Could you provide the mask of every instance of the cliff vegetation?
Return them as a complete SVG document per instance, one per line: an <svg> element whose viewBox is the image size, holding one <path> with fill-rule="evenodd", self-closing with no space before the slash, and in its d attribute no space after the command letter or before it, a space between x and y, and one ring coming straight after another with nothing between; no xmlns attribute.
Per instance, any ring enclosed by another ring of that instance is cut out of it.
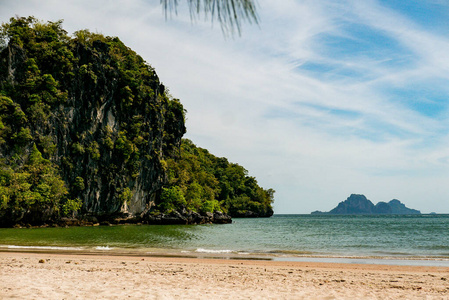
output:
<svg viewBox="0 0 449 300"><path fill-rule="evenodd" d="M172 208L174 203L181 203L189 210L198 212L219 211L226 213L233 217L269 217L273 215L272 204L274 200L274 189L266 190L260 187L254 177L248 175L248 171L240 165L228 162L226 158L213 156L208 150L197 147L189 139L183 139L179 157L172 157L167 161L168 169L168 184L163 189L161 200L172 199L162 203L164 208Z"/></svg>

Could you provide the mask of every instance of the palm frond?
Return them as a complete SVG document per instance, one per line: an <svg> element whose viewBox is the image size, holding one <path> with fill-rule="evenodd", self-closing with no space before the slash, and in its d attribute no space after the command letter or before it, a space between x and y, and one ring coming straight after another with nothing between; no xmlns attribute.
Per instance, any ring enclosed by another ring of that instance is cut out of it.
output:
<svg viewBox="0 0 449 300"><path fill-rule="evenodd" d="M203 13L206 17L211 17L212 22L216 19L218 20L224 33L233 33L236 29L240 35L243 20L249 23L258 23L258 18L256 10L256 5L254 0L187 0L189 6L191 18L195 19ZM159 0L165 12L166 16L168 12L177 12L177 7L180 0Z"/></svg>

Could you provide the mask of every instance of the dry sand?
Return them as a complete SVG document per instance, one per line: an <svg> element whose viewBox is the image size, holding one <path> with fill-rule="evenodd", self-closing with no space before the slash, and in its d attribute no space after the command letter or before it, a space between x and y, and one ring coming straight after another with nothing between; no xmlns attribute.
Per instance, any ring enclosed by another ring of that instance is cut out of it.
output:
<svg viewBox="0 0 449 300"><path fill-rule="evenodd" d="M125 256L104 256L57 254L0 252L0 299L449 299L449 268L316 263L298 262L255 261L209 259L169 258Z"/></svg>

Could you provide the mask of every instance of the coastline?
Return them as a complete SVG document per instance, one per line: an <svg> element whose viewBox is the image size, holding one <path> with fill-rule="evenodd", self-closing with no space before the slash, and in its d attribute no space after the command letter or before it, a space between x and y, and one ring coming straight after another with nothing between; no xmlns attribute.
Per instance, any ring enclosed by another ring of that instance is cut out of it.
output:
<svg viewBox="0 0 449 300"><path fill-rule="evenodd" d="M102 298L110 299L127 298L162 299L201 299L211 297L222 299L352 299L396 299L400 298L415 299L441 299L449 297L449 267L441 267L314 262L195 258L187 257L170 257L115 255L51 253L7 252L0 252L0 279L2 283L0 290L0 298L45 299Z"/></svg>
<svg viewBox="0 0 449 300"><path fill-rule="evenodd" d="M229 260L267 261L274 262L291 262L337 264L381 265L411 266L426 267L441 267L449 268L449 257L402 256L352 256L330 255L321 255L310 253L296 254L290 253L290 254L270 252L265 253L259 252L237 252L229 250L209 250L201 248L194 250L185 250L161 248L162 249L150 248L118 248L106 246L98 246L94 248L78 247L44 246L28 246L0 245L0 253L16 253L47 254L87 256L126 257L192 259Z"/></svg>
<svg viewBox="0 0 449 300"><path fill-rule="evenodd" d="M51 251L68 250L74 253L81 252L98 252L102 255L117 252L127 255L162 255L204 257L209 256L247 258L251 257L275 260L321 260L325 262L332 262L344 260L349 263L409 264L415 261L427 264L446 266L449 262L449 244L446 230L449 225L449 216L409 217L354 217L350 216L326 217L296 216L277 216L267 219L236 219L232 224L216 225L133 225L87 227L17 229L13 228L0 228L0 251L8 250L23 251Z"/></svg>

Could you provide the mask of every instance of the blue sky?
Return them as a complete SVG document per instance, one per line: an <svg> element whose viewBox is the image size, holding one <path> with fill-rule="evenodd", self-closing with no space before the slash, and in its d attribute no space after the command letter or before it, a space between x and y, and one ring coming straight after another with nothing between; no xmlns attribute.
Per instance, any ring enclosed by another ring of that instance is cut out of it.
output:
<svg viewBox="0 0 449 300"><path fill-rule="evenodd" d="M177 15L166 20L158 0L135 0L99 1L73 0L62 1L0 0L0 20L5 23L11 17L33 15L39 19L55 21L64 18L64 28L70 33L85 28L111 36L117 36L155 68L161 80L187 109L187 137L216 155L223 156L247 168L263 187L276 189L275 213L309 213L315 210L328 211L353 193L364 194L374 202L398 199L410 207L426 212L449 213L449 2L440 0L419 1L341 0L309 0L257 1L260 25L243 25L241 37L223 37L219 24L202 19L192 22L187 9L181 5Z"/></svg>

